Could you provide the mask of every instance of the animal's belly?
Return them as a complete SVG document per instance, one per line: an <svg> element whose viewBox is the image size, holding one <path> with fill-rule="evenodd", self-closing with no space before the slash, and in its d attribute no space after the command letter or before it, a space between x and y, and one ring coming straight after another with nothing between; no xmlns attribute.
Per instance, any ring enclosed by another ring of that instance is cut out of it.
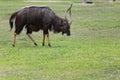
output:
<svg viewBox="0 0 120 80"><path fill-rule="evenodd" d="M37 26L30 25L30 29L31 31L35 31L36 32L40 30L40 28L41 27Z"/></svg>

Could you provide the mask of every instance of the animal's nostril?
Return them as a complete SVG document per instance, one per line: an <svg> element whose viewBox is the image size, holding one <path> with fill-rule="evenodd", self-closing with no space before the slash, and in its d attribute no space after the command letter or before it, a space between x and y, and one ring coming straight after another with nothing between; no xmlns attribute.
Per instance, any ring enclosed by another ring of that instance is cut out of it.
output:
<svg viewBox="0 0 120 80"><path fill-rule="evenodd" d="M67 36L70 36L72 34L68 33Z"/></svg>

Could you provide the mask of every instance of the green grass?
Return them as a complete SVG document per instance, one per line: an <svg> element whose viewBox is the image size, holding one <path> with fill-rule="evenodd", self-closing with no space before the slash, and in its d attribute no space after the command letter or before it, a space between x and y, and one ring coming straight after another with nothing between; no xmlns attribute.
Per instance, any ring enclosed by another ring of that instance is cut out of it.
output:
<svg viewBox="0 0 120 80"><path fill-rule="evenodd" d="M48 47L47 45L44 47L41 46L42 42L42 31L35 33L32 35L38 44L38 46L34 46L32 42L30 40L25 33L26 31L25 29L21 34L17 36L17 40L16 47L12 48L14 47L11 46L13 39L14 28L11 33L9 30L10 28L8 22L10 15L14 12L20 9L25 6L36 5L47 5L51 7L55 12L57 14L62 17L64 17L64 13L70 2L37 2L31 3L33 2L19 2L11 1L3 2L5 1L0 1L0 80L119 80L120 78L120 26L119 22L120 18L120 12L119 7L120 9L120 3L118 2L112 3L104 1L103 3L96 3L93 5L83 5L80 3L74 3L72 9L73 23L71 27L71 34L73 34L69 37L59 34L54 34L50 31L50 38L52 46L53 47ZM103 0L98 0L101 1Z"/></svg>

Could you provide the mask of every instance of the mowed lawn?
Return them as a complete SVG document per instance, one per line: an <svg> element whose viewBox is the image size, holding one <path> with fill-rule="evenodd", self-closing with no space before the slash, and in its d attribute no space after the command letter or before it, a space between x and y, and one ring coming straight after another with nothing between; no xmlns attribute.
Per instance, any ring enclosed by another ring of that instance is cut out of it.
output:
<svg viewBox="0 0 120 80"><path fill-rule="evenodd" d="M8 23L10 15L14 12L26 6L35 5L39 6L42 5L46 5L52 8L56 14L64 18L64 13L67 8L70 4L72 2L32 2L12 1L0 1L0 80L120 80L120 2L116 2L114 3L106 1L102 2L95 2L94 4L90 5L84 5L78 2L74 2L73 4L72 13L73 19L73 23L71 26L71 36L61 35L61 33L57 34L50 32L50 35L51 47L48 47L47 42L46 40L46 44L43 48L42 43L42 30L36 33L31 34L38 44L38 46L34 46L34 45L31 40L27 37L25 28L21 34L17 36L17 40L16 47L12 47L14 29L10 32L10 28Z"/></svg>

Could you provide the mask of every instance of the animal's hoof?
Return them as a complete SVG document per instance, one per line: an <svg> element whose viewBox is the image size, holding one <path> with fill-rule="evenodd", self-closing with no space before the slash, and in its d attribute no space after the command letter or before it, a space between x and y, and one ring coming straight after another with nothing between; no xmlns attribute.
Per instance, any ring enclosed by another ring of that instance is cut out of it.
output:
<svg viewBox="0 0 120 80"><path fill-rule="evenodd" d="M37 43L34 43L35 46L37 46Z"/></svg>
<svg viewBox="0 0 120 80"><path fill-rule="evenodd" d="M13 47L16 47L14 46L16 45L12 44Z"/></svg>
<svg viewBox="0 0 120 80"><path fill-rule="evenodd" d="M51 47L51 44L48 44L49 47Z"/></svg>
<svg viewBox="0 0 120 80"><path fill-rule="evenodd" d="M42 42L42 46L45 46L44 42L43 44Z"/></svg>

